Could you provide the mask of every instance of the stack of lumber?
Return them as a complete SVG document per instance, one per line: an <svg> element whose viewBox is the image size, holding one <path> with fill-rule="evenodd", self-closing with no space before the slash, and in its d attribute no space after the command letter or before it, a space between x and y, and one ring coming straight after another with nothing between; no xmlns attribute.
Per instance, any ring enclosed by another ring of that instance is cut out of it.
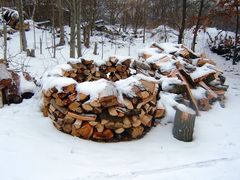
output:
<svg viewBox="0 0 240 180"><path fill-rule="evenodd" d="M9 70L5 64L0 62L0 109L5 104L9 104L13 103L17 104L22 102L22 99L29 98L33 97L35 87L36 87L30 75L26 72L21 73L17 73L12 70Z"/></svg>
<svg viewBox="0 0 240 180"><path fill-rule="evenodd" d="M152 128L153 117L159 117L163 115L158 112L157 113L156 104L158 85L155 80L151 81L147 80L145 76L134 76L115 82L115 83L104 79L96 80L98 81L77 83L66 77L59 77L52 82L49 76L46 81L50 81L43 88L43 94L44 104L43 109L44 115L51 118L56 128L66 133L79 137L96 141L123 141L140 138ZM65 81L65 86L58 85L60 84L57 84Z"/></svg>
<svg viewBox="0 0 240 180"><path fill-rule="evenodd" d="M99 141L122 141L140 138L148 132L152 126L156 125L158 120L170 114L173 108L175 116L173 131L174 138L184 141L192 141L195 118L202 111L209 111L213 102L218 101L223 108L224 106L225 93L228 87L225 83L225 79L221 71L212 60L208 59L193 52L183 45L169 44L159 44L153 43L151 47L143 50L139 54L139 59L132 62L131 58L110 57L104 64L96 64L96 61L83 59L79 60L70 60L69 64L58 65L53 70L46 72L43 78L43 103L42 110L44 115L48 116L52 119L54 124L59 130L77 137Z"/></svg>
<svg viewBox="0 0 240 180"><path fill-rule="evenodd" d="M102 78L110 80L114 82L121 79L125 79L129 77L130 76L130 72L129 68L131 63L131 59L130 58L126 58L122 59L115 56L111 57L110 57L108 61L107 61L103 64L99 65L99 66L91 60L82 59L78 61L74 61L67 63L73 68L69 71L65 71L64 77L70 77L74 79L78 82L81 82L98 80Z"/></svg>

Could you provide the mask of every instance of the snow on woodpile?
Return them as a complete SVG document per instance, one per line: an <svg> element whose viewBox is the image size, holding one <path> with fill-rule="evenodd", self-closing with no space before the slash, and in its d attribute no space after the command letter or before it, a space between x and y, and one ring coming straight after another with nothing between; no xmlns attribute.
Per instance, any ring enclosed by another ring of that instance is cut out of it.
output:
<svg viewBox="0 0 240 180"><path fill-rule="evenodd" d="M98 66L91 60L71 61L67 64L59 65L44 74L42 81L43 95L43 111L45 116L49 116L53 121L54 125L60 130L66 133L86 139L90 139L96 141L122 141L140 138L148 132L152 126L154 117L160 116L156 112L156 103L158 86L158 82L156 79L142 75L133 75L130 77L130 70L131 58L117 57L113 56L104 64Z"/></svg>
<svg viewBox="0 0 240 180"><path fill-rule="evenodd" d="M27 99L32 97L34 95L36 88L36 84L35 86L34 79L26 72L16 72L12 70L9 69L4 63L0 62L0 108L2 108L4 104L9 104L13 103L17 104L22 102L23 99Z"/></svg>
<svg viewBox="0 0 240 180"><path fill-rule="evenodd" d="M99 64L93 59L71 59L67 64L59 65L54 68L50 71L45 73L43 80L43 105L42 110L45 116L49 116L58 130L76 136L97 141L118 141L129 140L139 138L146 134L154 124L155 120L164 118L174 122L174 137L180 140L187 141L191 141L196 114L199 115L200 111L206 111L210 109L213 102L218 100L222 106L224 103L224 94L228 86L224 85L225 78L223 76L221 71L214 65L213 61L206 58L202 58L184 46L180 45L166 43L162 44L153 43L150 47L140 51L138 60L134 60L130 57L118 56L112 56L103 63Z"/></svg>

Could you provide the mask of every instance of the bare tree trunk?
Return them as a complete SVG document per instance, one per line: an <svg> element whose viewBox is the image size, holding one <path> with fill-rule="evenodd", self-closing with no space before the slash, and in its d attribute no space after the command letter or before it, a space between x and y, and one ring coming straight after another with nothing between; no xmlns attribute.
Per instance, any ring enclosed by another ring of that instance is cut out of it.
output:
<svg viewBox="0 0 240 180"><path fill-rule="evenodd" d="M145 3L144 5L143 9L144 7L143 14L144 18L143 16L144 19L144 23L143 34L143 43L145 43L146 27L146 14Z"/></svg>
<svg viewBox="0 0 240 180"><path fill-rule="evenodd" d="M21 51L26 51L27 49L27 44L25 32L24 25L23 9L23 7L22 0L18 0L17 3L17 7L19 15L19 20L20 30L19 28L20 34L20 42L22 46L21 47Z"/></svg>
<svg viewBox="0 0 240 180"><path fill-rule="evenodd" d="M75 38L76 32L75 34L76 23L75 25L76 19L76 9L75 4L76 6L76 0L72 0L73 4L72 2L72 6L71 11L72 9L71 16L71 27L70 42L70 56L71 58L75 58Z"/></svg>
<svg viewBox="0 0 240 180"><path fill-rule="evenodd" d="M198 14L196 26L194 30L194 34L193 38L192 45L191 49L194 51L195 51L195 48L197 36L200 25L200 21L201 17L204 4L204 0L201 0L200 5L199 11Z"/></svg>
<svg viewBox="0 0 240 180"><path fill-rule="evenodd" d="M78 2L77 12L77 16L76 20L77 18L77 24L76 22L77 26L77 51L78 57L81 57L82 55L81 39L81 12L82 4L81 0Z"/></svg>
<svg viewBox="0 0 240 180"><path fill-rule="evenodd" d="M58 4L59 18L60 33L60 38L59 45L61 46L65 44L64 33L64 28L63 15L63 11L62 0L58 0L57 2Z"/></svg>
<svg viewBox="0 0 240 180"><path fill-rule="evenodd" d="M93 54L95 55L99 54L97 53L98 45L97 47L97 42L95 42L94 47L94 49Z"/></svg>
<svg viewBox="0 0 240 180"><path fill-rule="evenodd" d="M51 7L53 7L52 10L53 16L53 20L52 27L53 25L52 29L53 41L53 58L56 58L56 40L55 25L55 15L54 6Z"/></svg>
<svg viewBox="0 0 240 180"><path fill-rule="evenodd" d="M84 44L86 48L89 48L90 46L90 26L88 23L86 26L85 24L84 31L83 35L84 33Z"/></svg>
<svg viewBox="0 0 240 180"><path fill-rule="evenodd" d="M186 17L186 12L187 4L187 0L182 0L183 2L183 4L182 9L183 7L182 12L182 20L180 29L178 39L178 44L181 44L183 39L185 27Z"/></svg>
<svg viewBox="0 0 240 180"><path fill-rule="evenodd" d="M231 64L235 65L237 64L237 60L238 52L237 48L238 44L239 36L238 38L239 26L239 7L238 7L239 5L237 0L235 0L236 12L236 23L235 38L234 52L233 63Z"/></svg>
<svg viewBox="0 0 240 180"><path fill-rule="evenodd" d="M36 36L35 23L34 18L36 10L36 6L37 4L36 0L34 0L33 3L34 3L33 8L31 19L33 24L34 40L34 45L33 49L36 49Z"/></svg>

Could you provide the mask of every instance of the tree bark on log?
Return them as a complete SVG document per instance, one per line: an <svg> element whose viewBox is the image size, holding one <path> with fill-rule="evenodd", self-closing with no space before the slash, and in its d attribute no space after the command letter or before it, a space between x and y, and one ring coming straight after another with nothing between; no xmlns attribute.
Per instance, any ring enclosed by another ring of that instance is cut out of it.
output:
<svg viewBox="0 0 240 180"><path fill-rule="evenodd" d="M173 128L173 136L177 139L181 141L187 142L191 142L193 139L193 134L194 130L195 120L196 115L195 114L191 114L187 112L184 112L180 110L177 108L176 111Z"/></svg>

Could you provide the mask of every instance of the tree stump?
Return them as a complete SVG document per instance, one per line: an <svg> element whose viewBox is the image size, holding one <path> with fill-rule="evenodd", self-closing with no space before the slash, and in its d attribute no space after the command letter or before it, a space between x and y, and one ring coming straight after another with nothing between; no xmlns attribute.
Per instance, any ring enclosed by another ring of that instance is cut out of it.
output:
<svg viewBox="0 0 240 180"><path fill-rule="evenodd" d="M181 111L181 110L177 108L176 111L174 122L173 131L173 136L177 139L181 141L187 142L191 142L193 139L193 135L195 122L196 114L191 114L188 112Z"/></svg>

